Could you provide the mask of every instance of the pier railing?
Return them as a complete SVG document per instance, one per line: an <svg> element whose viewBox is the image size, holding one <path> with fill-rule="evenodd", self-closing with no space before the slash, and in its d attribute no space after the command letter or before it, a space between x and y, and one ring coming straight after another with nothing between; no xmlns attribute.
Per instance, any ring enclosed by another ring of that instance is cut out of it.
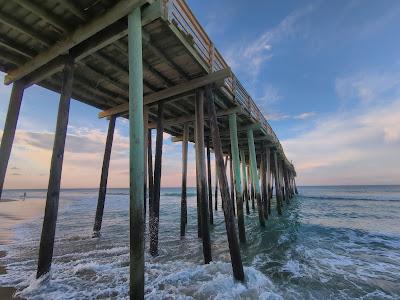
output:
<svg viewBox="0 0 400 300"><path fill-rule="evenodd" d="M190 9L185 0L162 0L163 9L165 18L177 27L184 35L198 53L204 64L208 66L209 72L214 72L228 67L228 65L218 50L214 46L211 40ZM278 148L283 157L287 160L279 140L264 115L257 106L252 98L242 85L233 72L231 77L225 80L225 85L228 92L232 95L234 100L243 108L248 112L251 117L262 124L263 128L273 139L273 141Z"/></svg>

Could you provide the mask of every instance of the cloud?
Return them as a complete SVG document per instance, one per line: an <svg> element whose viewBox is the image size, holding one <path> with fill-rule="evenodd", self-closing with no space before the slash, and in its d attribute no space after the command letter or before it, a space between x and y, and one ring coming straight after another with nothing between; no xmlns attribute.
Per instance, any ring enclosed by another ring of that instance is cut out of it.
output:
<svg viewBox="0 0 400 300"><path fill-rule="evenodd" d="M381 101L392 98L394 92L398 94L400 87L400 73L387 72L375 73L364 72L336 79L335 84L336 92L340 99L349 100L360 100L366 102L377 101Z"/></svg>
<svg viewBox="0 0 400 300"><path fill-rule="evenodd" d="M304 112L306 113L302 113L293 117L295 119L301 120L305 120L313 117L317 115L316 114L315 112Z"/></svg>
<svg viewBox="0 0 400 300"><path fill-rule="evenodd" d="M267 120L275 121L292 120L306 120L316 116L317 114L314 112L306 112L296 115L293 116L289 114L285 114L280 112L273 112L268 114L267 114L264 116L268 119Z"/></svg>
<svg viewBox="0 0 400 300"><path fill-rule="evenodd" d="M299 182L306 185L323 184L331 185L338 184L399 184L400 172L400 161L398 157L400 146L400 91L399 72L365 72L342 77L336 80L336 92L343 101L352 101L352 109L347 111L342 109L316 121L314 127L300 135L282 142L288 157L293 158L299 177Z"/></svg>
<svg viewBox="0 0 400 300"><path fill-rule="evenodd" d="M294 11L288 15L275 27L265 31L253 40L245 42L242 41L240 45L231 45L227 48L226 55L227 60L231 67L241 71L251 78L251 80L255 81L261 69L266 61L270 60L273 56L274 45L276 45L285 39L296 35L299 31L299 24L301 20L315 9L313 5L310 5Z"/></svg>

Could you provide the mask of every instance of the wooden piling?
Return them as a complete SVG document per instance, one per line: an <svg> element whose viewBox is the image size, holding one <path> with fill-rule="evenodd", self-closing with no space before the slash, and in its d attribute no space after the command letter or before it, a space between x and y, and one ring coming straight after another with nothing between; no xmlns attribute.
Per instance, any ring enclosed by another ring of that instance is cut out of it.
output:
<svg viewBox="0 0 400 300"><path fill-rule="evenodd" d="M63 79L58 111L57 122L52 155L47 195L46 200L45 211L39 249L38 267L36 277L37 279L50 271L52 261L58 209L60 189L60 183L61 179L65 145L69 117L70 101L72 91L74 62L72 58L68 57L64 67L63 75Z"/></svg>
<svg viewBox="0 0 400 300"><path fill-rule="evenodd" d="M214 199L215 211L219 210L218 209L218 181L217 166L217 162L215 162L215 195L214 197L215 201Z"/></svg>
<svg viewBox="0 0 400 300"><path fill-rule="evenodd" d="M260 176L261 186L262 202L263 214L265 219L267 220L268 218L268 199L267 182L266 169L265 148L264 145L260 156Z"/></svg>
<svg viewBox="0 0 400 300"><path fill-rule="evenodd" d="M209 227L209 215L207 191L206 166L204 150L205 147L204 142L204 89L200 89L196 91L195 110L196 144L195 142L196 150L196 160L197 178L199 194L200 213L201 223L201 231L203 246L204 263L207 264L212 261L210 236Z"/></svg>
<svg viewBox="0 0 400 300"><path fill-rule="evenodd" d="M279 172L277 154L275 150L273 153L274 162L273 169L275 181L275 185L276 201L276 206L278 214L278 215L282 215L282 209L281 200L282 202L281 195L281 190L279 178Z"/></svg>
<svg viewBox="0 0 400 300"><path fill-rule="evenodd" d="M153 174L154 176L153 169L153 161L152 140L152 129L148 129L147 142L147 168L148 188L148 199L149 215L152 210L154 191L154 179Z"/></svg>
<svg viewBox="0 0 400 300"><path fill-rule="evenodd" d="M249 161L247 167L247 175L249 179L249 194L251 202L252 210L255 210L255 197L254 188L252 180L252 171L250 165L250 158L249 156Z"/></svg>
<svg viewBox="0 0 400 300"><path fill-rule="evenodd" d="M231 260L234 278L241 281L244 281L244 273L239 244L237 236L235 222L229 194L228 182L223 161L223 155L217 119L212 88L207 85L206 91L207 107L210 123L210 127L216 159L221 193L221 197L224 204L224 215Z"/></svg>
<svg viewBox="0 0 400 300"><path fill-rule="evenodd" d="M289 202L290 194L289 181L286 169L284 163L282 164L283 166L283 176L285 188L285 198L287 203Z"/></svg>
<svg viewBox="0 0 400 300"><path fill-rule="evenodd" d="M149 134L148 126L149 118L149 108L148 106L144 106L143 110L144 110L143 120L144 126L144 201L143 205L144 215L144 225L146 225L146 221L147 203L147 193L148 183L147 185L148 177L148 149L147 149Z"/></svg>
<svg viewBox="0 0 400 300"><path fill-rule="evenodd" d="M243 174L243 196L246 207L246 214L249 215L250 213L249 201L248 184L247 175L246 158L243 150L241 150L240 154L241 154L242 176Z"/></svg>
<svg viewBox="0 0 400 300"><path fill-rule="evenodd" d="M234 179L233 170L232 153L229 157L229 161L230 179L230 187L231 197L233 212L236 217L235 204L235 186Z"/></svg>
<svg viewBox="0 0 400 300"><path fill-rule="evenodd" d="M233 162L234 170L234 183L236 198L237 211L238 225L239 235L239 239L241 243L246 243L245 226L244 220L243 203L242 183L241 180L240 167L239 148L237 130L237 119L236 114L230 114L229 117L229 122L231 145L231 158Z"/></svg>
<svg viewBox="0 0 400 300"><path fill-rule="evenodd" d="M208 185L208 199L209 217L209 221L212 226L213 224L213 212L212 193L212 181L211 164L211 160L210 141L210 137L207 137L207 165Z"/></svg>
<svg viewBox="0 0 400 300"><path fill-rule="evenodd" d="M25 87L23 81L19 79L19 81L14 82L11 93L3 134L0 147L0 200L2 194L6 173L9 160L14 139L21 105L24 91Z"/></svg>
<svg viewBox="0 0 400 300"><path fill-rule="evenodd" d="M104 207L106 195L110 160L113 140L116 118L117 117L113 116L110 119L109 124L104 154L102 169L100 183L96 213L95 217L95 221L93 229L93 237L99 237L102 224L102 220L104 211Z"/></svg>
<svg viewBox="0 0 400 300"><path fill-rule="evenodd" d="M154 184L153 191L152 208L149 220L150 240L150 253L153 257L158 255L158 243L159 221L160 197L161 182L162 164L163 139L164 123L164 105L162 102L158 104L157 132L156 141L155 157L154 166Z"/></svg>
<svg viewBox="0 0 400 300"><path fill-rule="evenodd" d="M248 139L249 151L250 160L251 174L253 185L255 192L255 196L257 200L257 205L259 217L259 220L260 226L264 227L265 223L262 206L262 205L259 182L257 169L257 165L255 147L253 132L253 128L252 130L251 128L247 130Z"/></svg>
<svg viewBox="0 0 400 300"><path fill-rule="evenodd" d="M266 179L267 197L267 212L269 216L271 213L271 170L270 147L266 147L265 151L266 167Z"/></svg>
<svg viewBox="0 0 400 300"><path fill-rule="evenodd" d="M128 47L129 69L129 117L130 139L130 207L129 211L130 227L130 299L144 299L144 192L144 131L143 108L143 67L141 9L140 7L133 10L128 16Z"/></svg>
<svg viewBox="0 0 400 300"><path fill-rule="evenodd" d="M182 153L182 171L181 204L181 208L180 231L181 237L185 236L187 221L187 167L188 149L189 127L187 123L185 123L183 129Z"/></svg>

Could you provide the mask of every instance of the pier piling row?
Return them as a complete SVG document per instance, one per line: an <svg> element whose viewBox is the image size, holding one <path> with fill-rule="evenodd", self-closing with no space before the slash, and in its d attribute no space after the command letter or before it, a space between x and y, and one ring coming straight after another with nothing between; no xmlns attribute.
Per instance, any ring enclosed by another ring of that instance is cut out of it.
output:
<svg viewBox="0 0 400 300"><path fill-rule="evenodd" d="M278 138L260 110L224 60L184 0L129 0L109 1L105 0L59 1L0 0L0 71L6 73L4 83L13 85L0 148L0 198L4 186L8 164L16 131L24 90L35 84L60 94L59 105L39 253L37 278L51 271L65 143L68 125L70 100L77 100L100 110L98 117L108 119L109 125L105 147L93 233L94 238L100 234L106 196L108 173L116 122L117 118L127 118L129 122L130 152L129 156L130 184L129 200L130 260L130 299L144 299L144 264L146 211L149 215L150 254L158 255L158 232L160 213L160 192L162 175L163 133L169 133L175 141L182 141L182 181L180 235L184 238L187 228L187 191L188 142L195 142L198 201L198 234L203 244L204 263L212 261L210 230L214 220L213 209L217 210L219 197L224 216L234 278L241 281L245 279L240 248L246 242L245 218L251 211L257 209L260 226L268 226L273 189L276 195L276 208L279 215L297 192L295 167L286 157ZM212 152L215 158L215 192L213 201L211 162ZM157 132L154 165L151 133L154 128ZM230 185L227 176L228 156L230 160Z"/></svg>

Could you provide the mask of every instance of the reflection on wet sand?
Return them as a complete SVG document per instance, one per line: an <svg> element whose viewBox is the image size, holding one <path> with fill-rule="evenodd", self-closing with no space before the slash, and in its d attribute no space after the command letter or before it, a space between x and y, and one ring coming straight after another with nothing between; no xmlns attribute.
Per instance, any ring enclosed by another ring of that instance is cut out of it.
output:
<svg viewBox="0 0 400 300"><path fill-rule="evenodd" d="M25 201L21 200L7 199L2 199L0 202L0 245L4 245L10 243L13 237L13 233L12 228L17 225L41 214L44 209L45 200L39 199L32 199ZM0 287L0 299L4 300L11 299L23 299L18 297L13 297L16 291L16 289L12 287ZM6 267L0 264L0 275L8 273ZM8 254L4 251L0 251L0 259L6 256Z"/></svg>

